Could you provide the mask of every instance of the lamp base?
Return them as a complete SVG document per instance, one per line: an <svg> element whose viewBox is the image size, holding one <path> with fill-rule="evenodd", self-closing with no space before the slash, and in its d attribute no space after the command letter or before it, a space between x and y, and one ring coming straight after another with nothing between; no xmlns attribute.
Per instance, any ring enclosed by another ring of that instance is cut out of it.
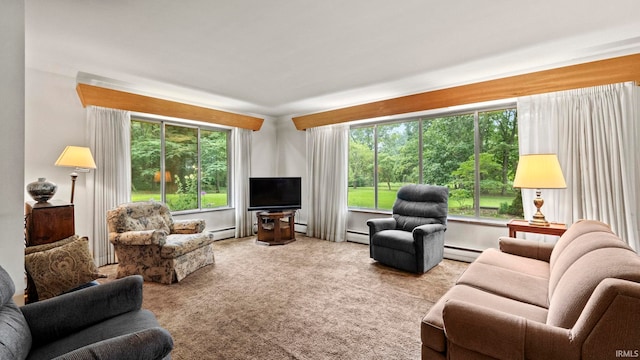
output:
<svg viewBox="0 0 640 360"><path fill-rule="evenodd" d="M547 227L550 226L550 223L546 221L545 217L541 212L540 210L545 201L541 198L541 192L538 188L536 191L536 197L533 202L537 209L536 213L533 215L533 219L529 221L530 226L531 225L538 226L543 226Z"/></svg>
<svg viewBox="0 0 640 360"><path fill-rule="evenodd" d="M544 215L539 212L537 212L529 222L530 225L537 226L541 226L546 227L550 226L550 223L545 219Z"/></svg>

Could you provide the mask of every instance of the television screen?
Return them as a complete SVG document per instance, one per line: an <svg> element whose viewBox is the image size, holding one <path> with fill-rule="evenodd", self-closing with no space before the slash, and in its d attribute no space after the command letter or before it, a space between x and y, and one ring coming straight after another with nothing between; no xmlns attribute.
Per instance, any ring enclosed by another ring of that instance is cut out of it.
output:
<svg viewBox="0 0 640 360"><path fill-rule="evenodd" d="M256 177L249 179L249 211L258 210L292 210L301 208L301 177L264 177L260 178Z"/></svg>

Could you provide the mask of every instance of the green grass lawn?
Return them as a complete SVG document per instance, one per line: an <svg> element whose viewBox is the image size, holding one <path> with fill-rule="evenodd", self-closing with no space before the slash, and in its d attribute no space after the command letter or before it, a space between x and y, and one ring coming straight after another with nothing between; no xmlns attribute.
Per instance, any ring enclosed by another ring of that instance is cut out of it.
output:
<svg viewBox="0 0 640 360"><path fill-rule="evenodd" d="M374 187L360 187L356 189L350 187L348 191L348 206L355 208L374 208ZM385 210L391 210L395 201L397 192L401 184L392 184L391 190L385 185L379 186L378 201L378 209ZM457 200L449 199L449 213L457 215L474 215L472 198L468 198L461 202ZM514 196L486 195L481 195L480 200L480 206L483 208L489 208L498 209L501 203L506 203L510 204L513 200ZM499 214L495 211L487 211L488 217L506 217ZM483 218L486 215L482 214Z"/></svg>
<svg viewBox="0 0 640 360"><path fill-rule="evenodd" d="M227 195L226 191L219 193L206 193L202 198L202 208L211 208L220 207L228 205ZM131 201L135 202L142 201L147 201L151 200L162 201L160 193L150 192L132 192L131 197ZM175 204L178 199L180 195L176 194L167 194L167 202L171 208L171 204Z"/></svg>

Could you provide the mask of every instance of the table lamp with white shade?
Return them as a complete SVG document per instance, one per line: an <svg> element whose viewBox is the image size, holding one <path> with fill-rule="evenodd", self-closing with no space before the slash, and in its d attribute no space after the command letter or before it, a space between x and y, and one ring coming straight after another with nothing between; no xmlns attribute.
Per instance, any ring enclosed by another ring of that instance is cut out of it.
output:
<svg viewBox="0 0 640 360"><path fill-rule="evenodd" d="M513 184L514 188L519 188L536 189L536 198L533 200L537 210L533 217L534 218L528 222L532 225L543 226L549 226L549 224L540 210L545 201L541 197L541 189L557 189L566 188L566 183L556 154L531 154L520 156Z"/></svg>
<svg viewBox="0 0 640 360"><path fill-rule="evenodd" d="M73 203L74 199L75 184L78 174L77 172L88 172L96 167L91 151L88 147L72 146L67 146L54 164L57 166L74 167L75 171L70 174L72 182L71 194L71 198L70 202Z"/></svg>

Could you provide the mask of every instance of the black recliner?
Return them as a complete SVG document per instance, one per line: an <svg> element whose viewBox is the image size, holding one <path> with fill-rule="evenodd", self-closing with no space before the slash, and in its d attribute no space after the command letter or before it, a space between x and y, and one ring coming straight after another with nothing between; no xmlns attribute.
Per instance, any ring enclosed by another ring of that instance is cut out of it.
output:
<svg viewBox="0 0 640 360"><path fill-rule="evenodd" d="M394 204L392 218L371 219L366 222L369 227L370 257L383 264L413 273L424 273L442 261L444 249L444 236L446 228L448 209L448 188L443 186L416 184L402 186L398 191L396 200Z"/></svg>

